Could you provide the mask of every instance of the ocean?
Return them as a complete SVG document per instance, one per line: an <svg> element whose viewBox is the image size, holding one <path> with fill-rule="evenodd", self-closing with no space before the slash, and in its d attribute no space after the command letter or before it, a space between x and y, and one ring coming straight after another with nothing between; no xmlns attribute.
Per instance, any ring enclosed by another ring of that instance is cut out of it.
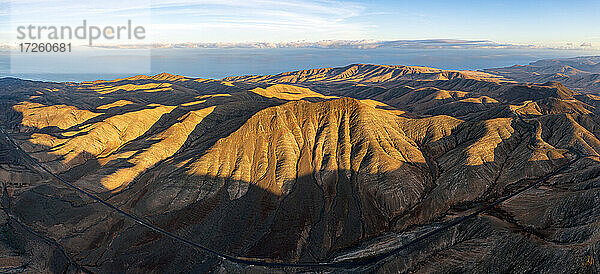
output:
<svg viewBox="0 0 600 274"><path fill-rule="evenodd" d="M31 56L27 59L19 60L22 73L10 73L11 64L8 52L0 53L0 77L16 77L26 79L49 81L82 81L120 78L142 74L156 74L164 72L192 77L219 79L229 76L256 74L274 74L282 72L323 67L338 67L358 63L397 65L412 65L433 67L442 69L477 70L488 68L509 66L517 64L525 64L542 59L595 55L600 55L598 51L542 49L411 49L401 48L353 49L292 48L246 49L222 49L179 48L175 49L155 49L137 52L133 50L102 50L102 54L98 54L96 50L72 54ZM137 62L147 65L137 66L132 66Z"/></svg>

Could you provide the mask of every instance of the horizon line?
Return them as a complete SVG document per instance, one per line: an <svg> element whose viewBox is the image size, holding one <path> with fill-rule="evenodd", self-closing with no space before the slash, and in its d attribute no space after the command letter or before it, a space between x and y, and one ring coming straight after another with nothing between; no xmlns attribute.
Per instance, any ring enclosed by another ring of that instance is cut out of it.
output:
<svg viewBox="0 0 600 274"><path fill-rule="evenodd" d="M335 49L372 49L387 48L410 49L534 49L567 50L600 51L600 47L596 47L588 42L575 43L571 42L567 42L557 45L527 43L529 44L509 43L503 43L490 40L476 40L449 38L434 38L430 39L407 39L387 40L365 39L354 40L340 39L333 39L312 41L308 40L282 41L255 41L233 42L221 41L223 42L196 42L192 41L184 42L159 42L133 43L117 43L103 44L101 43L92 45L82 44L73 46L78 46L91 48L114 49L163 49L194 48L232 49L237 48L269 49L278 48L312 48ZM15 48L15 44L5 43L0 43L0 50L9 50Z"/></svg>

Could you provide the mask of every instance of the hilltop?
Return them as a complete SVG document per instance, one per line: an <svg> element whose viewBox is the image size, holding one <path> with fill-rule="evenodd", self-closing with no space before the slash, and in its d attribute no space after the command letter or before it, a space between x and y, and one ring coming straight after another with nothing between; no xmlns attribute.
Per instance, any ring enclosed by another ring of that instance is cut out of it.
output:
<svg viewBox="0 0 600 274"><path fill-rule="evenodd" d="M0 182L2 186L0 217L0 270L39 272L114 272L124 269L141 272L348 271L369 272L594 272L589 260L597 260L600 231L598 177L600 173L600 96L575 89L560 81L523 82L508 74L400 66L355 64L339 68L321 68L270 75L229 77L221 80L183 77L166 73L103 81L58 83L0 79L0 121L9 138L0 138ZM247 266L191 246L154 231L59 182L46 171L91 194L166 231L220 253L265 262L265 266ZM272 263L341 262L363 262L384 254L386 258L351 268L277 266ZM41 169L11 145L12 139L46 169ZM423 235L424 239L406 246ZM473 218L461 219L476 212Z"/></svg>

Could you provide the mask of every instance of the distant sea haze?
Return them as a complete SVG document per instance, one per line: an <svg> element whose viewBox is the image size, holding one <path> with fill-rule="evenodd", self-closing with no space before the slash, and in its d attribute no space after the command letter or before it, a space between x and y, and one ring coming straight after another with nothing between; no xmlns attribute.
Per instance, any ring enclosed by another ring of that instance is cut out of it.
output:
<svg viewBox="0 0 600 274"><path fill-rule="evenodd" d="M416 49L394 48L358 49L289 48L252 49L254 48L232 49L178 48L176 49L152 49L148 56L142 56L138 58L150 58L150 67L145 71L131 71L112 73L114 65L96 68L97 72L79 73L61 73L57 63L62 62L79 65L84 69L87 58L100 58L95 54L82 55L42 56L29 64L33 69L42 66L58 69L48 69L39 73L28 73L12 74L9 69L9 55L5 52L0 57L0 78L9 76L27 79L49 81L81 81L122 78L139 74L156 74L164 72L192 77L219 79L230 76L242 75L273 74L290 71L326 67L339 67L357 63L428 66L442 69L475 70L529 63L540 59L559 58L592 55L599 55L599 51L541 49ZM114 49L122 56L128 49ZM126 67L127 58L113 57L122 59Z"/></svg>

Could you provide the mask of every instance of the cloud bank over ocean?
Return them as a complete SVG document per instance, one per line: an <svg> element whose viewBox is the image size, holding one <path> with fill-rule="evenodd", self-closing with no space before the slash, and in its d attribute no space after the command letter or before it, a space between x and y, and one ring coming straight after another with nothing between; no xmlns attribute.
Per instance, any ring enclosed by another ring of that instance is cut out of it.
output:
<svg viewBox="0 0 600 274"><path fill-rule="evenodd" d="M421 40L394 40L388 41L366 40L333 40L311 41L275 42L215 42L159 43L135 44L105 45L94 45L94 47L107 48L131 49L150 48L310 48L363 49L386 48L421 49L523 49L588 49L593 46L591 43L584 43L578 46L571 44L564 46L548 46L499 43L488 40L471 40L449 39L423 39Z"/></svg>

